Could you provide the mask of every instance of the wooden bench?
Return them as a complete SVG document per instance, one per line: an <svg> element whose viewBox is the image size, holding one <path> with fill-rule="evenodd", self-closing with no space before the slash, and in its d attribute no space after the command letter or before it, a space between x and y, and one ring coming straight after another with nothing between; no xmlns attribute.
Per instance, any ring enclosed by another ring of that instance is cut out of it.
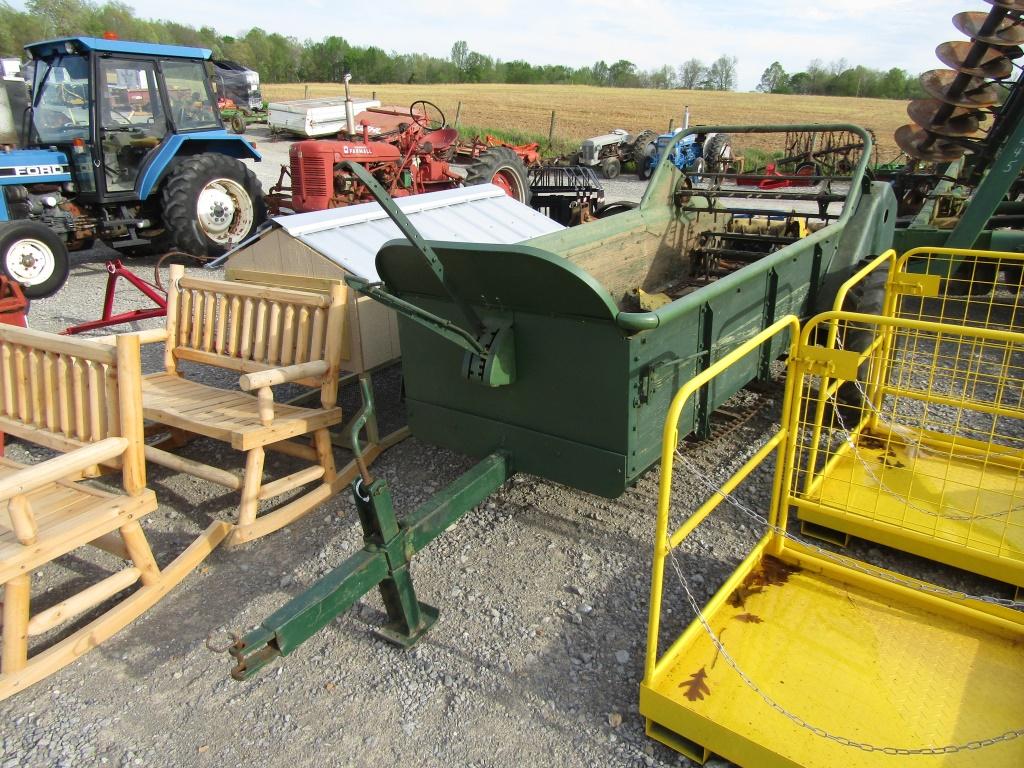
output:
<svg viewBox="0 0 1024 768"><path fill-rule="evenodd" d="M57 457L28 467L0 458L0 578L3 589L2 651L0 655L0 698L5 698L51 674L108 638L149 608L196 566L229 532L229 526L217 522L163 570L157 565L139 520L157 507L156 497L145 485L139 339L128 336L117 340L116 347L0 324L0 431L63 452ZM32 614L31 575L63 556L90 544L125 560L123 566L86 587L76 577L70 585L76 591ZM30 638L47 634L69 621L93 611L138 582L141 587L69 635L30 655ZM78 480L101 465L121 468L123 493L112 493Z"/></svg>
<svg viewBox="0 0 1024 768"><path fill-rule="evenodd" d="M375 371L395 364L400 358L396 317L393 311L366 296L348 290L340 364L340 384L357 383L362 405L357 413L349 415L349 422L331 430L334 445L352 451L354 439L359 439L363 460L368 467L386 450L409 436L410 430L404 425L386 434L381 435L373 392L372 377ZM341 278L332 278L235 268L229 263L226 273L228 281L329 294L331 287ZM339 484L348 484L359 472L356 461L338 469ZM288 250L280 255L286 263L295 263L301 255ZM352 436L352 426L358 422L364 422L365 439L360 435Z"/></svg>
<svg viewBox="0 0 1024 768"><path fill-rule="evenodd" d="M237 521L227 545L236 545L275 531L316 507L352 478L337 476L328 428L341 423L341 409L336 406L347 287L336 281L325 294L185 276L182 265L171 266L166 329L137 334L144 342L165 341L165 371L143 377L143 406L145 418L167 432L169 446L180 445L196 434L222 441L246 455L243 476L172 453L159 446L146 446L145 455L150 462L199 477L241 492ZM211 385L183 376L179 366L182 361L239 373L238 389ZM308 463L306 467L268 483L263 480L265 450L275 450ZM319 408L274 402L273 388L284 383L319 388ZM257 518L258 504L315 483L312 489Z"/></svg>

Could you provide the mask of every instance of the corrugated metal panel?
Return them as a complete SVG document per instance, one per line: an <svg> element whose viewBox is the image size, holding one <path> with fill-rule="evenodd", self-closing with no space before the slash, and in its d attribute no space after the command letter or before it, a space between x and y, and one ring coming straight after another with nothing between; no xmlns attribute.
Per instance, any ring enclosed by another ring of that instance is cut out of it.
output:
<svg viewBox="0 0 1024 768"><path fill-rule="evenodd" d="M561 225L506 195L500 188L490 184L455 189L396 199L398 206L427 240L472 243L513 244L563 229ZM404 237L398 228L376 202L341 208L274 218L274 223L327 258L354 274L372 280L379 280L374 264L377 252L386 242Z"/></svg>

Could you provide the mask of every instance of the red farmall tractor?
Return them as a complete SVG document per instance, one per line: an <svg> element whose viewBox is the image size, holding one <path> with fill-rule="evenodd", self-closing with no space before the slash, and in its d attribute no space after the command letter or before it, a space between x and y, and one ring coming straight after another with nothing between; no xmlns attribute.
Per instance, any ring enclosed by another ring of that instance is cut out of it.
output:
<svg viewBox="0 0 1024 768"><path fill-rule="evenodd" d="M526 166L516 151L506 146L491 146L473 151L464 163L454 163L459 147L457 129L447 126L443 112L434 104L423 100L412 103L407 116L384 110L367 110L355 118L362 134L348 138L298 141L290 147L290 188L284 186L283 177L268 195L268 205L279 211L288 209L297 213L321 210L372 201L373 197L360 181L342 166L343 161L355 161L364 166L394 198L476 184L493 183L524 204L529 204L530 192ZM390 113L392 127L388 127Z"/></svg>

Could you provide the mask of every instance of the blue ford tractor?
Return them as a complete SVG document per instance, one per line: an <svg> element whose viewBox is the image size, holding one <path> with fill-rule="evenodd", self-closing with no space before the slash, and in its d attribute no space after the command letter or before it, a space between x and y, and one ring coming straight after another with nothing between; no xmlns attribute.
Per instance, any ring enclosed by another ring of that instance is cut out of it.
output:
<svg viewBox="0 0 1024 768"><path fill-rule="evenodd" d="M11 82L4 83L19 150L8 136L0 141L0 209L0 270L22 285L27 296L35 299L56 293L68 277L68 251L91 246L97 239L126 252L180 250L197 257L216 256L250 235L267 215L261 185L242 159L261 160L254 146L223 128L205 64L212 52L206 49L84 37L71 37L26 45L31 58L32 83L29 97L20 82L22 104Z"/></svg>
<svg viewBox="0 0 1024 768"><path fill-rule="evenodd" d="M685 136L673 146L670 155L670 161L680 170L698 178L705 172L723 172L732 159L731 141L729 135L724 133L710 133L705 135L699 134L692 134ZM635 162L638 176L641 180L649 178L665 154L666 149L683 129L676 129L636 147Z"/></svg>

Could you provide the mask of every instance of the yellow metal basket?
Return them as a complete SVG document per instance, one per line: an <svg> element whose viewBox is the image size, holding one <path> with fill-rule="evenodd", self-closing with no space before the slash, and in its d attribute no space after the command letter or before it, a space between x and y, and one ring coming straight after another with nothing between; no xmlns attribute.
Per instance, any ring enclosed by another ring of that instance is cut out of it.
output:
<svg viewBox="0 0 1024 768"><path fill-rule="evenodd" d="M918 249L901 256L890 273L883 317L830 314L812 320L805 330L806 343L791 374L800 379L799 406L793 413L794 465L800 469L791 500L803 522L864 538L1019 586L1024 584L1024 309L1020 307L1020 277L1024 255L944 249ZM1016 284L996 282L999 273L1012 277ZM810 346L812 341L823 339L823 347Z"/></svg>
<svg viewBox="0 0 1024 768"><path fill-rule="evenodd" d="M665 424L644 680L640 692L640 712L652 737L702 763L714 753L747 768L895 766L1017 768L1024 764L1024 616L1009 599L966 595L882 569L803 541L787 530L789 505L807 497L802 488L821 486L821 472L796 471L800 460L815 468L843 462L841 429L834 428L829 411L841 418L844 409L827 407L843 384L856 379L863 360L885 359L885 346L905 344L905 333L940 334L940 348L949 334L981 351L1006 342L1005 332L976 327L971 333L914 320L881 322L862 353L812 343L880 319L831 312L800 333L795 317L782 319L687 383L674 398ZM763 445L738 447L749 459L724 481L712 481L678 449L677 422L702 388L776 336L789 333L791 369L780 426L765 436ZM708 575L706 541L693 534L701 525L722 525L738 518L761 538L703 606L696 596ZM994 470L1014 466L1013 447L979 448L988 432L956 440L956 451L973 458L980 450ZM969 392L989 403L988 417L1004 407L1000 398L980 397L982 383L968 370L932 374L927 391L938 397L940 380L967 376ZM693 512L690 496L673 488L673 476L709 488L709 498ZM955 477L919 474L921 482L950 485L941 498L962 501ZM860 437L868 425L881 429L884 415L869 419L855 406L850 425ZM763 498L761 476L775 458L771 499ZM672 624L686 614L696 617L678 634ZM898 451L895 431L887 444ZM931 424L922 414L916 428ZM933 450L931 436L922 449Z"/></svg>

